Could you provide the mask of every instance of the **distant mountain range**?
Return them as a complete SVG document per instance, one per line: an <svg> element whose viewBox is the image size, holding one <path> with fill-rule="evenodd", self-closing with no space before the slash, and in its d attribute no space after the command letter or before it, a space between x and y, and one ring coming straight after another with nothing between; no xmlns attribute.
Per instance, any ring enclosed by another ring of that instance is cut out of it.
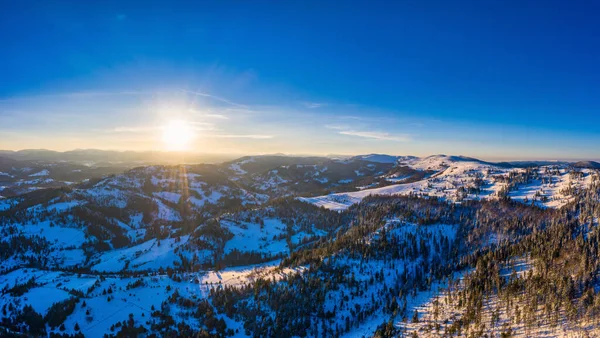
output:
<svg viewBox="0 0 600 338"><path fill-rule="evenodd" d="M61 161L100 165L125 164L171 164L194 163L219 163L238 159L241 155L229 154L188 153L155 151L122 151L91 149L77 149L63 152L44 149L26 149L16 151L8 150L0 150L0 164L5 164L12 160L25 161ZM431 155L446 157L452 161L457 162L465 161L507 167L523 168L528 167L554 165L565 165L569 164L576 168L600 169L600 163L589 160L575 162L542 160L532 161L512 161L492 162L461 155L448 156L444 155ZM313 159L317 158L347 160L347 159L360 160L376 163L399 163L419 158L415 156L400 156L376 153L352 156L348 155L334 155L320 156L278 154L259 155L265 157L302 158Z"/></svg>
<svg viewBox="0 0 600 338"><path fill-rule="evenodd" d="M89 149L77 149L69 151L61 152L43 149L26 149L17 151L4 150L0 150L0 157L23 161L57 161L82 162L92 162L96 164L132 163L149 164L200 163L215 163L233 159L240 156L232 155L220 154L185 153L152 151L120 151Z"/></svg>
<svg viewBox="0 0 600 338"><path fill-rule="evenodd" d="M537 161L492 163L464 156L438 155L422 157L373 154L340 157L271 155L247 156L218 163L163 165L168 160L178 161L176 154L78 150L61 153L41 149L0 154L0 308L0 337L28 328L25 336L38 337L61 331L68 337L131 336L173 327L172 336L196 336L183 333L187 325L220 326L224 337L245 337L255 329L258 312L269 319L271 312L303 327L326 327L327 334L305 332L297 335L309 337L333 336L338 323L348 322L345 336L378 336L381 321L396 315L418 317L424 303L428 309L452 305L451 300L436 303L446 284L455 285L459 292L470 292L475 288L447 282L458 276L468 281L463 257L476 257L478 252L526 242L535 235L524 257L522 247L512 245L518 263L537 253L538 244L568 242L557 261L558 281L566 281L581 270L581 257L597 257L598 227L600 164L592 161L572 162ZM510 284L536 287L542 278L530 263L529 272L500 285L508 290ZM468 269L484 269L494 261L481 258ZM512 267L506 264L497 266L497 280ZM549 291L563 295L558 283L547 283ZM598 263L594 261L588 275L596 276ZM522 309L528 298L513 297ZM288 332L269 335L275 337L297 336ZM420 323L428 323L427 315L422 312ZM193 160L206 161L210 158L198 155ZM269 324L263 333L280 324ZM298 323L297 313L307 317ZM351 321L363 322L358 329ZM492 279L484 284L494 288ZM455 305L450 312L463 309Z"/></svg>
<svg viewBox="0 0 600 338"><path fill-rule="evenodd" d="M580 161L576 162L564 161L540 160L533 161L508 161L496 162L486 161L466 156L458 155L459 156L434 155L435 156L445 157L454 162L475 162L503 167L525 168L529 167L572 164L571 165L576 168L600 169L600 163L593 161ZM372 162L381 163L391 163L402 162L419 158L414 156L398 156L383 154L365 154L346 158L359 159ZM342 158L340 155L327 155L330 157Z"/></svg>
<svg viewBox="0 0 600 338"><path fill-rule="evenodd" d="M593 161L578 161L580 162L573 163L572 166L576 168L598 169L600 169L600 163Z"/></svg>

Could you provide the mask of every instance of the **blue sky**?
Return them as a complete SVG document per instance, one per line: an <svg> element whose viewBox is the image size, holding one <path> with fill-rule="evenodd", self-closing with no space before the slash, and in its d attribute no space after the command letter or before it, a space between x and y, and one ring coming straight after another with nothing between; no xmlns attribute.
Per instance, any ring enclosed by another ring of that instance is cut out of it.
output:
<svg viewBox="0 0 600 338"><path fill-rule="evenodd" d="M185 121L195 135L189 150L201 152L328 154L384 153L422 155L441 153L470 155L490 159L600 159L600 24L597 19L600 3L592 1L476 1L260 2L199 1L191 2L103 2L94 6L79 1L37 2L24 0L4 5L0 17L0 134L0 149L47 148L62 150L77 148L130 149L164 149L161 130L173 120Z"/></svg>

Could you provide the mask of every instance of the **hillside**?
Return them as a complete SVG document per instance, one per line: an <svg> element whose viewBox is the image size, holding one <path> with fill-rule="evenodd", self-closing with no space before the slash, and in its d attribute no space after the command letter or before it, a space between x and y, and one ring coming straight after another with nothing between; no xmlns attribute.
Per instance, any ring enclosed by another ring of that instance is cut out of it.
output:
<svg viewBox="0 0 600 338"><path fill-rule="evenodd" d="M525 168L509 167L465 157L438 155L423 158L368 155L341 160L317 157L253 156L219 164L143 166L61 187L46 187L0 200L0 280L3 334L105 336L153 334L163 337L184 335L233 336L388 337L415 333L419 336L462 336L466 334L513 332L515 336L540 335L558 338L557 326L565 327L565 335L597 331L592 322L596 293L590 286L598 285L596 244L600 204L600 178L597 170L569 164L545 165ZM573 286L560 304L544 303L554 298L541 298L527 322L514 320L515 306L504 312L506 294L517 295L521 317L535 290L544 290L539 278L551 284ZM31 169L26 176L36 178L63 174L59 165ZM544 306L557 306L562 314L555 322L543 321ZM485 286L476 294L472 285L489 285L499 283L501 289ZM519 278L508 273L516 263Z"/></svg>
<svg viewBox="0 0 600 338"><path fill-rule="evenodd" d="M388 176L387 179L393 182L411 181L405 183L395 184L379 188L371 188L353 192L339 193L300 199L307 202L333 210L341 210L359 202L368 195L415 195L425 197L434 197L456 202L471 200L487 200L508 198L525 203L533 203L540 206L551 207L560 207L572 200L575 192L587 187L598 178L598 173L593 169L582 169L568 164L536 167L524 169L518 168L507 168L498 165L464 157L452 157L440 155L419 159L414 159L402 162L406 167L422 174L420 180L410 180L415 174L403 176Z"/></svg>

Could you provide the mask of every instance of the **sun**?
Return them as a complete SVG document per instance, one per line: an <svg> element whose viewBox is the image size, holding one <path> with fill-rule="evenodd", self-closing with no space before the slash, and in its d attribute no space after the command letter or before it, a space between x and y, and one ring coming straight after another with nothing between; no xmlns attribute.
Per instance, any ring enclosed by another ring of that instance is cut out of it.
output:
<svg viewBox="0 0 600 338"><path fill-rule="evenodd" d="M186 121L178 120L170 120L162 129L162 138L164 145L167 150L174 151L183 151L188 150L194 137L194 133L192 128L190 126Z"/></svg>

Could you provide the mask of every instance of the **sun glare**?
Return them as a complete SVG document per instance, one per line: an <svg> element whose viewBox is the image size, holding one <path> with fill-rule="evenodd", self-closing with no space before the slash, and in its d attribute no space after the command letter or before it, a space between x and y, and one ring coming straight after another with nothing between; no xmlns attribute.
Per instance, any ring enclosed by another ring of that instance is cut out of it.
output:
<svg viewBox="0 0 600 338"><path fill-rule="evenodd" d="M189 149L191 142L194 138L194 134L192 129L185 121L179 120L171 120L167 125L163 127L163 131L162 138L166 150L175 151L184 151Z"/></svg>

